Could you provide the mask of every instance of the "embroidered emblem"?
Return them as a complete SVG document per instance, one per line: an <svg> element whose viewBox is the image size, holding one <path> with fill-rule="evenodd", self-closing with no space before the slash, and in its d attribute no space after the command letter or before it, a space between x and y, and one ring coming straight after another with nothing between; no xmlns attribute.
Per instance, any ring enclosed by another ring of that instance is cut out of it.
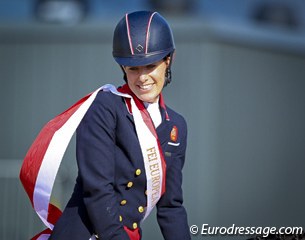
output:
<svg viewBox="0 0 305 240"><path fill-rule="evenodd" d="M170 139L174 142L176 142L178 137L178 130L176 126L174 126L171 131L170 135Z"/></svg>
<svg viewBox="0 0 305 240"><path fill-rule="evenodd" d="M136 50L139 52L143 52L141 51L145 48L140 44L139 43L137 47L136 48Z"/></svg>

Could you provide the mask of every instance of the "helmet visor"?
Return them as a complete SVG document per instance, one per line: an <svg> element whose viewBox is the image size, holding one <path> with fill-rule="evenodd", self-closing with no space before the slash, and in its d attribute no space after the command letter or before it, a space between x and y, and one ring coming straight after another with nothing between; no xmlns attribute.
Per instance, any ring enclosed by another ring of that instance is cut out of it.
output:
<svg viewBox="0 0 305 240"><path fill-rule="evenodd" d="M171 51L164 51L153 54L133 55L126 57L114 57L115 61L120 65L125 66L143 66L151 64L159 61L166 57L166 56L170 54Z"/></svg>

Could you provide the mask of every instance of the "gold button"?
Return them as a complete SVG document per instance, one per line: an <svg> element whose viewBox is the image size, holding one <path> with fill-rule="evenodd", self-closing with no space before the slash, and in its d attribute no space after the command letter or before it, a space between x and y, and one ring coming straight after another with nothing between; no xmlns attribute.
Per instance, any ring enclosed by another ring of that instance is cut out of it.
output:
<svg viewBox="0 0 305 240"><path fill-rule="evenodd" d="M125 205L127 202L127 200L123 199L125 200L122 200L120 204L123 205Z"/></svg>
<svg viewBox="0 0 305 240"><path fill-rule="evenodd" d="M147 195L147 189L145 192L145 195Z"/></svg>
<svg viewBox="0 0 305 240"><path fill-rule="evenodd" d="M122 219L123 221L121 214L119 217L119 221L122 222Z"/></svg>
<svg viewBox="0 0 305 240"><path fill-rule="evenodd" d="M136 176L139 176L141 174L141 170L139 169L138 168L135 172Z"/></svg>
<svg viewBox="0 0 305 240"><path fill-rule="evenodd" d="M139 206L138 209L139 212L142 213L144 212L144 207L143 206Z"/></svg>
<svg viewBox="0 0 305 240"><path fill-rule="evenodd" d="M133 186L133 181L132 183L131 181L127 183L127 187L130 188Z"/></svg>
<svg viewBox="0 0 305 240"><path fill-rule="evenodd" d="M132 226L134 230L135 229L137 228L137 223L134 222Z"/></svg>

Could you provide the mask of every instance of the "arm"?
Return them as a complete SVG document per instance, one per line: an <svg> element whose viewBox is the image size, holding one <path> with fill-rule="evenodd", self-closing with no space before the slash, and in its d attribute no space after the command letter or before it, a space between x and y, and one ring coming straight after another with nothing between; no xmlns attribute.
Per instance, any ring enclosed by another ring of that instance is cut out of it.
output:
<svg viewBox="0 0 305 240"><path fill-rule="evenodd" d="M119 204L114 189L115 163L115 134L116 120L115 107L109 93L100 93L95 100L82 121L77 130L77 159L79 171L83 187L83 198L90 220L96 233L103 239L108 240L130 240L124 229L122 224L119 220Z"/></svg>
<svg viewBox="0 0 305 240"><path fill-rule="evenodd" d="M187 219L187 215L184 207L183 206L183 195L181 185L182 187L182 170L184 163L185 159L186 143L187 138L186 123L185 125L185 130L183 136L181 136L181 140L179 148L171 157L169 166L167 167L166 178L166 192L161 198L157 205L157 219L162 233L165 240L186 240L191 239L188 226Z"/></svg>

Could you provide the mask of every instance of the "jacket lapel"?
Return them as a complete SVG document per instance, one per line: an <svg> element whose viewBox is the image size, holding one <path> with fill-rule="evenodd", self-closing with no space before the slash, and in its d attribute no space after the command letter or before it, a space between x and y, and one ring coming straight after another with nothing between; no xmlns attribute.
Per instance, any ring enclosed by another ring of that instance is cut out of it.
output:
<svg viewBox="0 0 305 240"><path fill-rule="evenodd" d="M168 137L170 136L171 126L171 121L167 120L166 119L166 113L164 109L162 108L160 108L161 110L162 123L158 126L156 130L159 140L162 146L167 140L168 142Z"/></svg>

